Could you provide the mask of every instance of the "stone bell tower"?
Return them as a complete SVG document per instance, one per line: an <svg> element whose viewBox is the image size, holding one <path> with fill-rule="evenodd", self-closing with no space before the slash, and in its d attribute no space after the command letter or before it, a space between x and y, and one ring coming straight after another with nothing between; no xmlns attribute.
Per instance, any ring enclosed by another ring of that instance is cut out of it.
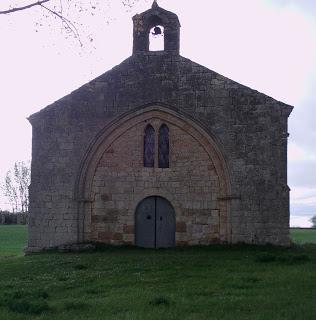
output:
<svg viewBox="0 0 316 320"><path fill-rule="evenodd" d="M140 14L136 14L133 18L133 54L149 52L149 38L152 30L154 35L162 35L164 39L164 47L163 51L174 54L179 54L180 42L180 23L177 15L159 7L155 0L152 5L152 8Z"/></svg>

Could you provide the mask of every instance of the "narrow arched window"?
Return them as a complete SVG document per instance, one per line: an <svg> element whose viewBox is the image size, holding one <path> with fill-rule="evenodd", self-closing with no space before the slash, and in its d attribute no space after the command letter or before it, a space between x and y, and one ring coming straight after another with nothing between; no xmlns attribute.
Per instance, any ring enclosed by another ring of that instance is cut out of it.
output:
<svg viewBox="0 0 316 320"><path fill-rule="evenodd" d="M169 168L169 129L167 125L163 124L161 126L159 130L158 155L158 167L161 168Z"/></svg>
<svg viewBox="0 0 316 320"><path fill-rule="evenodd" d="M154 128L150 125L147 125L144 132L144 167L154 167L154 163L155 145L155 132Z"/></svg>

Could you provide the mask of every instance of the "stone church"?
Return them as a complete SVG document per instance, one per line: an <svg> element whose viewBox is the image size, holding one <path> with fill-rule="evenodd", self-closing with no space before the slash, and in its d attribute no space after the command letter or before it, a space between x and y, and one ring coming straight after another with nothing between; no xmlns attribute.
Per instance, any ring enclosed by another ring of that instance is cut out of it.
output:
<svg viewBox="0 0 316 320"><path fill-rule="evenodd" d="M33 252L62 245L95 242L117 245L133 245L153 248L221 243L236 243L289 245L289 189L287 183L287 156L288 120L292 107L229 79L179 55L180 25L177 15L162 8L154 1L152 8L133 17L133 54L122 63L49 106L28 117L33 129L32 178L30 189L30 213L28 251ZM159 40L159 51L150 47Z"/></svg>

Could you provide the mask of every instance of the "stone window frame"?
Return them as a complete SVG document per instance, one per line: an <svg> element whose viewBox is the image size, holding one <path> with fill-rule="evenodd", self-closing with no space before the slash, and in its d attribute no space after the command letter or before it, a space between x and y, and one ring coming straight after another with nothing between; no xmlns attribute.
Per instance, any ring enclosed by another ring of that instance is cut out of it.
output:
<svg viewBox="0 0 316 320"><path fill-rule="evenodd" d="M145 128L144 127L143 138L143 165L144 167L151 168L155 167L155 163L156 145L156 131L154 127L150 124L147 124Z"/></svg>
<svg viewBox="0 0 316 320"><path fill-rule="evenodd" d="M150 122L146 122L142 129L142 164L144 168L150 168L169 169L171 160L170 153L170 145L171 147L170 138L170 126L167 122L163 121L160 119L152 119L152 121ZM145 160L145 132L148 127L152 127L154 130L154 135L155 137L154 142L154 165L152 166L146 165ZM159 147L160 141L160 132L162 127L166 127L168 130L168 162L166 166L161 166L160 163L160 151Z"/></svg>
<svg viewBox="0 0 316 320"><path fill-rule="evenodd" d="M167 124L163 123L162 123L159 128L158 135L158 168L163 168L163 169L171 167L170 166L170 130ZM166 127L166 134L165 141L162 141L162 135L163 131ZM165 149L167 146L167 150Z"/></svg>

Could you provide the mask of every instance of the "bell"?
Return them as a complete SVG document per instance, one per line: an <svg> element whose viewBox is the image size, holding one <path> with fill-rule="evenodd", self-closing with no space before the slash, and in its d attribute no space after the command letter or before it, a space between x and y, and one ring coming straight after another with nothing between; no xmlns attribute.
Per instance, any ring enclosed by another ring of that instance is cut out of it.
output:
<svg viewBox="0 0 316 320"><path fill-rule="evenodd" d="M154 26L154 32L152 34L156 36L161 34L162 32L160 27L156 26L155 28Z"/></svg>

